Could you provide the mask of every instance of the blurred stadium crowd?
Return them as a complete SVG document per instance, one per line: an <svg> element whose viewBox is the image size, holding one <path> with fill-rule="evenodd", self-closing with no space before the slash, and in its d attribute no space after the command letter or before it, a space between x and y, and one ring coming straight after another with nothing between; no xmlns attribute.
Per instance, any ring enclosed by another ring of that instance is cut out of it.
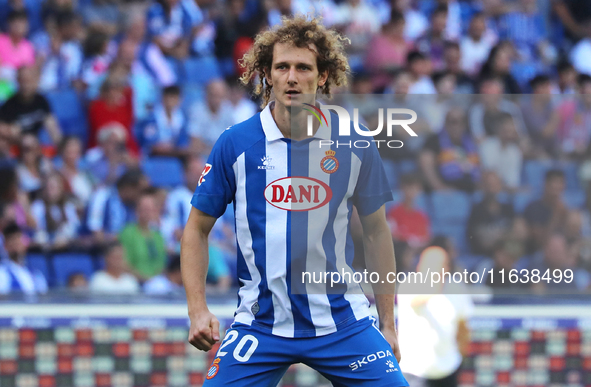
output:
<svg viewBox="0 0 591 387"><path fill-rule="evenodd" d="M182 291L178 255L182 229L209 150L224 129L255 114L259 105L237 81L241 71L237 63L260 30L279 24L282 16L301 12L316 15L351 39L347 48L352 69L350 85L336 93L362 95L383 94L415 106L421 111L419 96L430 95L417 124L420 139L398 150L381 149L397 202L387 208L400 270L412 270L419 250L431 242L442 245L455 257L457 268L479 269L484 267L574 269L575 278L569 290L585 290L591 287L591 200L587 200L591 168L591 2L584 0L161 0L0 0L0 219L1 237L0 294L45 292L50 287L87 288L97 292L138 292L165 293ZM226 291L232 284L235 250L231 213L216 225L210 250L210 280L213 290ZM479 94L458 104L457 95Z"/></svg>

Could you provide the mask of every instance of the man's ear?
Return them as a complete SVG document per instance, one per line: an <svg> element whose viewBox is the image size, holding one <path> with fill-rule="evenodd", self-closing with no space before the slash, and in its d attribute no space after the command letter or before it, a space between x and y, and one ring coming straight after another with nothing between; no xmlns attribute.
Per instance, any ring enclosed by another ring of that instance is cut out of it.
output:
<svg viewBox="0 0 591 387"><path fill-rule="evenodd" d="M320 87L324 86L327 80L328 76L328 71L325 71L321 73L320 76L318 83L318 87Z"/></svg>
<svg viewBox="0 0 591 387"><path fill-rule="evenodd" d="M264 78L265 76L265 82L268 84L266 85L272 86L272 80L270 76L270 72L268 68L265 68L263 72Z"/></svg>

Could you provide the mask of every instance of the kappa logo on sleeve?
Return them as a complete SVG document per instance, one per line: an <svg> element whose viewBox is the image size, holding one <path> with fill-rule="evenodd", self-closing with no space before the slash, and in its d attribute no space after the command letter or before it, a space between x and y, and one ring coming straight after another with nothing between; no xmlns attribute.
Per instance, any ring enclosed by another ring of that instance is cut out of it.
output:
<svg viewBox="0 0 591 387"><path fill-rule="evenodd" d="M198 185L199 187L205 180L205 176L211 171L212 167L212 165L208 163L207 162L199 180Z"/></svg>

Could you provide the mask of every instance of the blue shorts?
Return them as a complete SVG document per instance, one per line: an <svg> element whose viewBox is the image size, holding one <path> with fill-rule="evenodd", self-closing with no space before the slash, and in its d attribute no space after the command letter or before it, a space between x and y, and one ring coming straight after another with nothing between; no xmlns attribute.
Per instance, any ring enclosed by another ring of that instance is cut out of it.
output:
<svg viewBox="0 0 591 387"><path fill-rule="evenodd" d="M206 375L204 387L227 386L254 386L259 387L276 386L291 364L303 363L316 370L332 382L335 387L396 387L409 386L402 373L389 344L374 324L374 318L365 318L338 331L324 336L305 338L287 338L274 335L241 323L234 323L227 332Z"/></svg>

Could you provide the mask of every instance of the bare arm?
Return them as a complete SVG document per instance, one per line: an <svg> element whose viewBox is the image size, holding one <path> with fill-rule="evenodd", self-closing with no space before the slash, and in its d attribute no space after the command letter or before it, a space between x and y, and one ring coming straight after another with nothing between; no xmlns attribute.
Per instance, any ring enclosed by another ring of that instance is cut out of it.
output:
<svg viewBox="0 0 591 387"><path fill-rule="evenodd" d="M574 35L580 37L584 37L586 33L585 28L578 23L573 17L570 11L563 1L561 1L554 4L554 11L560 20L567 29Z"/></svg>
<svg viewBox="0 0 591 387"><path fill-rule="evenodd" d="M197 348L206 351L210 350L219 339L219 321L209 310L206 303L205 288L209 261L208 250L208 236L217 218L208 215L202 211L192 208L181 240L181 269L183 282L187 297L189 315L191 322L189 334L189 342Z"/></svg>
<svg viewBox="0 0 591 387"><path fill-rule="evenodd" d="M420 167L429 185L432 189L439 190L447 188L440 178L437 172L436 161L436 156L433 152L424 150L420 153L419 157L419 161Z"/></svg>
<svg viewBox="0 0 591 387"><path fill-rule="evenodd" d="M458 348L460 352L464 357L469 355L470 349L470 331L467 324L466 320L463 319L458 322L457 338Z"/></svg>
<svg viewBox="0 0 591 387"><path fill-rule="evenodd" d="M52 140L55 145L59 145L62 139L62 133L58 123L56 119L53 115L49 115L45 120L44 124Z"/></svg>
<svg viewBox="0 0 591 387"><path fill-rule="evenodd" d="M380 274L380 278L385 278L390 273L396 273L396 266L393 243L390 230L386 221L385 206L382 206L378 211L366 216L360 216L361 223L363 228L363 238L367 270L371 273L375 272ZM399 362L401 357L397 339L394 314L395 283L380 283L372 284L374 292L379 319L380 329L392 347L395 356Z"/></svg>

